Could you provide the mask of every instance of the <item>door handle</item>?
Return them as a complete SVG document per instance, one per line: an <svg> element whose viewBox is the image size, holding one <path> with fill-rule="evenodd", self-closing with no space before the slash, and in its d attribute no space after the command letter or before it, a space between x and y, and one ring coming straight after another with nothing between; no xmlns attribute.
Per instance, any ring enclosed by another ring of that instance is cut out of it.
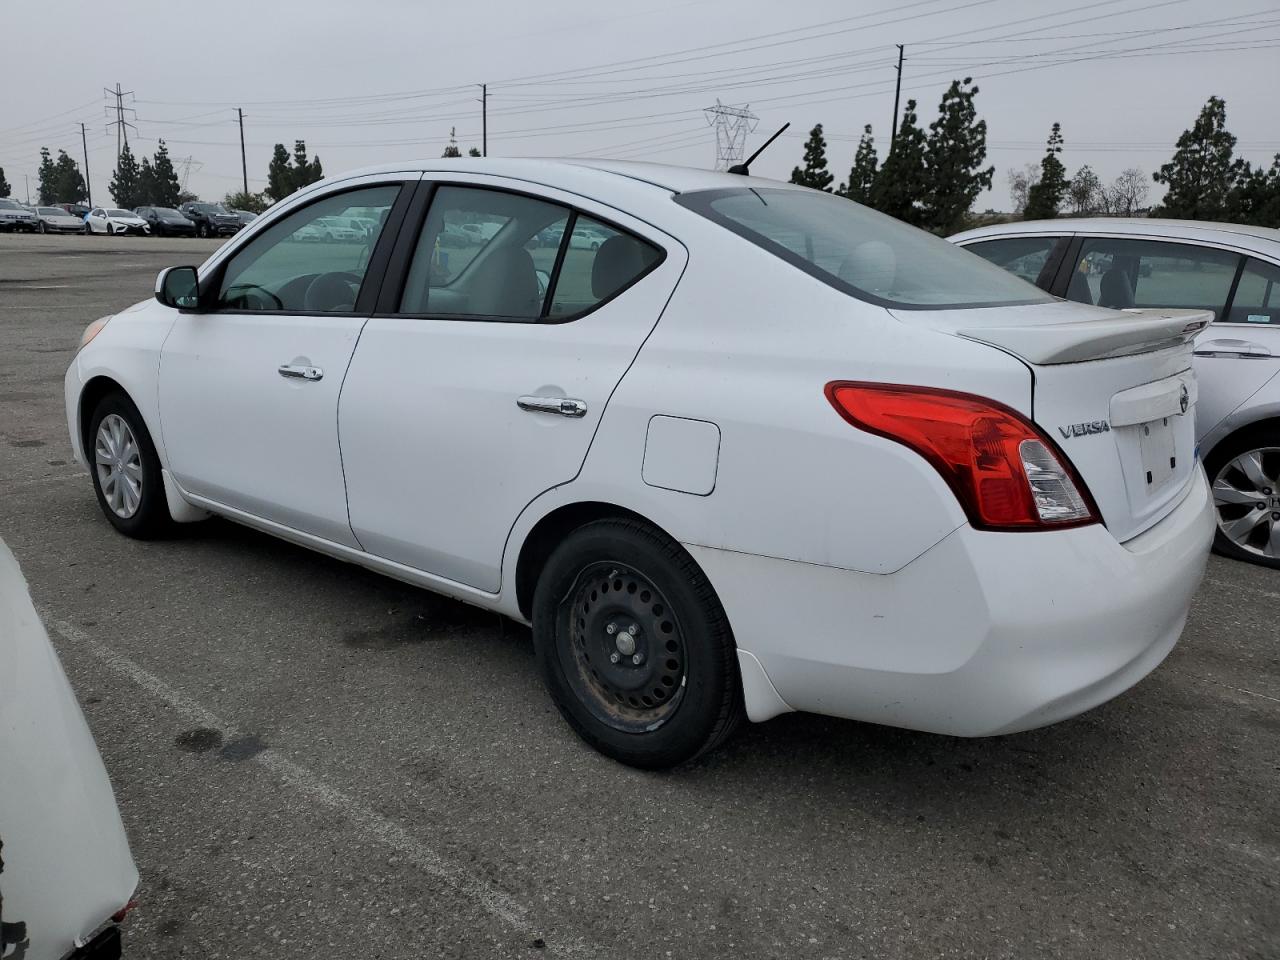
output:
<svg viewBox="0 0 1280 960"><path fill-rule="evenodd" d="M522 396L517 399L517 404L520 409L531 412L544 412L572 418L582 418L587 412L587 405L584 401L577 399L534 396Z"/></svg>
<svg viewBox="0 0 1280 960"><path fill-rule="evenodd" d="M1270 350L1265 346L1254 342L1237 339L1215 339L1198 344L1194 352L1196 356L1231 357L1250 359L1268 359L1272 357Z"/></svg>
<svg viewBox="0 0 1280 960"><path fill-rule="evenodd" d="M323 370L317 367L306 365L285 364L278 367L278 372L282 377L315 381L322 379L323 375Z"/></svg>

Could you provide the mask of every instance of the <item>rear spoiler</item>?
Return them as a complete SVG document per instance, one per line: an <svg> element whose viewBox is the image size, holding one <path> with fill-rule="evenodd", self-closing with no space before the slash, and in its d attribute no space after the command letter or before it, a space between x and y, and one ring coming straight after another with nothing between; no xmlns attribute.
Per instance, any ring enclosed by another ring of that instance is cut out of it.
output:
<svg viewBox="0 0 1280 960"><path fill-rule="evenodd" d="M1107 317L1055 323L981 327L955 330L957 335L996 347L1037 365L1067 364L1150 352L1190 341L1213 320L1213 313L1201 310L1132 309L1117 312Z"/></svg>

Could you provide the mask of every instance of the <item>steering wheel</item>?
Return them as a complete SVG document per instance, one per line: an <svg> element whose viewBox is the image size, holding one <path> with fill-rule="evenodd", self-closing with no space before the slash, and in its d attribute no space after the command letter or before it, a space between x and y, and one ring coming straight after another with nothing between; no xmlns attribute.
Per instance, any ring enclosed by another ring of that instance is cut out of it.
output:
<svg viewBox="0 0 1280 960"><path fill-rule="evenodd" d="M227 292L230 297L224 297L224 301L232 297L242 300L245 308L250 309L284 310L284 305L280 298L266 288L256 284L245 283L233 285Z"/></svg>
<svg viewBox="0 0 1280 960"><path fill-rule="evenodd" d="M307 287L303 297L303 309L309 312L333 312L353 309L362 280L360 276L351 272L340 271L318 274Z"/></svg>

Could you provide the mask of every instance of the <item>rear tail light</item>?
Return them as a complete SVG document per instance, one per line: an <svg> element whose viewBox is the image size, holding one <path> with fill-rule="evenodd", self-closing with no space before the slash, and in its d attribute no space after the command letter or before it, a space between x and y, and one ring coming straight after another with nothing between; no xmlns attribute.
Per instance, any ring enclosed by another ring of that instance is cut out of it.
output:
<svg viewBox="0 0 1280 960"><path fill-rule="evenodd" d="M1088 492L1063 453L1025 417L1003 404L970 394L932 388L840 381L827 384L825 394L839 414L854 426L907 446L930 462L952 489L974 528L1011 531L1059 529L1099 522L1099 515Z"/></svg>

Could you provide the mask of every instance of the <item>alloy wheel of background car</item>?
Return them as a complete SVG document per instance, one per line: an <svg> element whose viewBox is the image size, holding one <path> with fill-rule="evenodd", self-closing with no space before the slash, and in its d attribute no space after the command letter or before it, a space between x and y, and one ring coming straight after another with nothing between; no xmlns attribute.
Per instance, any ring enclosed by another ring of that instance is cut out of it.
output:
<svg viewBox="0 0 1280 960"><path fill-rule="evenodd" d="M164 535L171 529L173 522L168 510L159 459L141 416L133 402L124 393L112 392L99 401L90 420L86 454L93 464L92 475L95 492L104 514L117 530L131 537L149 539Z"/></svg>
<svg viewBox="0 0 1280 960"><path fill-rule="evenodd" d="M684 548L647 524L625 518L593 521L567 535L548 560L535 589L532 620L536 653L547 687L563 716L586 742L612 758L639 768L660 769L683 763L720 744L734 731L742 713L736 649L724 610L706 578Z"/></svg>
<svg viewBox="0 0 1280 960"><path fill-rule="evenodd" d="M1222 553L1265 565L1280 567L1280 443L1273 445L1259 444L1257 438L1245 442L1243 446L1235 445L1220 458L1215 455L1211 473L1218 525L1215 547Z"/></svg>

